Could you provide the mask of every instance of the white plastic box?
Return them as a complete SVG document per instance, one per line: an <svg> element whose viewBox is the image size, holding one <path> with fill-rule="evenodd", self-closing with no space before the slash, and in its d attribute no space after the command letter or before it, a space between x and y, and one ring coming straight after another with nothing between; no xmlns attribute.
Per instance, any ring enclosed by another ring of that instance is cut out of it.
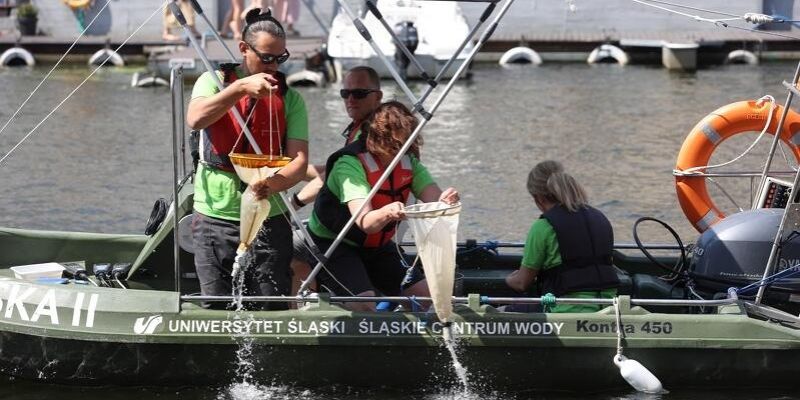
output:
<svg viewBox="0 0 800 400"><path fill-rule="evenodd" d="M10 268L14 273L16 278L25 280L34 281L39 278L45 277L52 278L60 278L65 268L60 264L53 262L37 264L19 266L15 266Z"/></svg>

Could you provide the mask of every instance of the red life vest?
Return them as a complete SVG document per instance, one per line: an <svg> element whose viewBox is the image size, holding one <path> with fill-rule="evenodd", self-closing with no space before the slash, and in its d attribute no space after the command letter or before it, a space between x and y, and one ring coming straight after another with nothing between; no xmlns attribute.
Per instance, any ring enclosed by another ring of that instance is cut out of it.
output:
<svg viewBox="0 0 800 400"><path fill-rule="evenodd" d="M405 155L392 172L372 199L371 202L372 209L376 210L382 207L397 201L406 204L410 194L413 174L410 156ZM370 152L364 152L357 155L367 175L367 181L373 189L386 168L375 158ZM397 223L389 223L379 232L371 234L367 234L364 242L364 247L379 247L389 242L395 236Z"/></svg>
<svg viewBox="0 0 800 400"><path fill-rule="evenodd" d="M407 154L401 160L373 198L370 203L373 209L378 209L395 201L399 201L405 204L410 196L413 177L411 158ZM326 183L322 188L314 204L314 213L322 225L332 232L340 233L351 216L349 209L346 204L342 204L339 198L328 189L326 176ZM373 188L386 169L366 149L366 134L362 134L356 141L348 145L331 155L326 164L326 171L332 171L335 163L339 158L345 155L350 155L358 157L365 171L369 186ZM346 233L346 238L363 247L375 248L389 243L394 236L397 224L391 223L385 226L382 231L371 234L367 234L355 225Z"/></svg>
<svg viewBox="0 0 800 400"><path fill-rule="evenodd" d="M244 95L235 105L256 141L263 154L281 155L285 153L286 139L286 121L284 97L287 90L285 76L279 72L276 76L279 81L279 90L271 95L256 99ZM234 171L228 156L229 153L255 153L247 138L242 132L240 124L235 120L233 112L229 110L225 115L203 130L200 152L201 161L207 165L223 170ZM226 87L238 79L234 71L227 67L222 70L225 76L224 83Z"/></svg>

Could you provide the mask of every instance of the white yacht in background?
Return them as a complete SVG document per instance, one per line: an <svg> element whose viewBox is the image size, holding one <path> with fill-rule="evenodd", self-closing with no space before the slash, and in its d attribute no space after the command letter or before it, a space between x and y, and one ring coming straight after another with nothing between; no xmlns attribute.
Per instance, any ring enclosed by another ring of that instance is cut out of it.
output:
<svg viewBox="0 0 800 400"><path fill-rule="evenodd" d="M434 77L458 49L460 44L469 33L469 26L457 2L438 2L407 0L381 0L378 5L384 18L391 28L410 21L416 29L418 36L418 44L414 55L430 77ZM337 67L343 71L357 65L368 65L376 69L382 78L391 78L389 71L371 47L361 36L346 13L341 10L333 20L327 42L327 52L334 59ZM394 62L397 49L391 36L372 13L367 13L363 21L377 45L390 61ZM448 78L453 76L461 62L466 59L474 45L469 42L444 74L442 78ZM413 63L406 68L408 78L418 78L420 74Z"/></svg>

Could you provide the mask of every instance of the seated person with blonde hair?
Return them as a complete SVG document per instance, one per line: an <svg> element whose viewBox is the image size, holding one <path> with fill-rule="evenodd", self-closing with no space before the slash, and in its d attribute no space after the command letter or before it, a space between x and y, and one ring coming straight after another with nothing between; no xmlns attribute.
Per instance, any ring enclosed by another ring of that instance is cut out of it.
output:
<svg viewBox="0 0 800 400"><path fill-rule="evenodd" d="M613 230L607 218L598 210L588 205L587 195L584 190L572 176L566 173L560 162L547 160L539 163L529 172L527 188L542 215L534 222L527 237L520 268L506 277L506 284L517 292L527 292L535 283L540 294L551 293L558 297L573 298L614 298L619 282L611 260L613 248ZM600 305L556 305L551 312L593 312L601 309ZM506 306L505 311L536 311L523 306Z"/></svg>

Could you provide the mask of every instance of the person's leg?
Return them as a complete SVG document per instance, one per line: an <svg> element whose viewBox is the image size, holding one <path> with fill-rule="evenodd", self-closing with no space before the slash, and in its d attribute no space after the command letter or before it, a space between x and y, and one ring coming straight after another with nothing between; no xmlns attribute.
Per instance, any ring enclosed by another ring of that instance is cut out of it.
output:
<svg viewBox="0 0 800 400"><path fill-rule="evenodd" d="M246 285L248 294L260 296L274 296L289 295L291 289L290 266L293 251L292 244L292 229L286 215L278 215L269 218L264 222L252 244L246 272ZM260 308L272 310L282 310L288 308L288 303L266 302Z"/></svg>
<svg viewBox="0 0 800 400"><path fill-rule="evenodd" d="M236 40L242 40L242 35L241 37L243 27L242 22L241 14L244 7L243 0L231 0L232 18L230 23L230 27Z"/></svg>
<svg viewBox="0 0 800 400"><path fill-rule="evenodd" d="M305 242L300 232L296 230L293 233L293 255L291 263L292 279L292 287L291 294L296 295L302 282L307 278L311 270L317 263L308 246ZM316 291L316 285L313 281L308 289Z"/></svg>
<svg viewBox="0 0 800 400"><path fill-rule="evenodd" d="M342 242L327 261L317 277L317 281L321 291L326 290L337 296L375 296L376 292L373 288L368 276L359 250ZM376 305L372 302L351 302L342 304L346 308L353 311L374 311ZM332 241L311 235L321 252L325 253L332 243Z"/></svg>
<svg viewBox="0 0 800 400"><path fill-rule="evenodd" d="M192 231L195 250L194 254L195 264L202 295L212 296L231 295L232 291L231 273L239 235L238 223L209 217L195 212L192 221ZM203 303L205 308L223 309L227 307L228 303L224 302Z"/></svg>
<svg viewBox="0 0 800 400"><path fill-rule="evenodd" d="M394 296L417 296L426 297L430 296L427 285L427 283L421 273L414 274L409 281L404 283L408 270L403 262L402 255L398 252L396 244L393 241L379 248L372 250L365 261L368 267L367 271L374 287L384 294ZM428 302L417 305L427 306Z"/></svg>
<svg viewBox="0 0 800 400"><path fill-rule="evenodd" d="M290 32L294 35L299 35L298 31L294 29L294 25L297 21L299 16L300 10L300 0L287 0L287 9L284 20L286 24L287 33Z"/></svg>

